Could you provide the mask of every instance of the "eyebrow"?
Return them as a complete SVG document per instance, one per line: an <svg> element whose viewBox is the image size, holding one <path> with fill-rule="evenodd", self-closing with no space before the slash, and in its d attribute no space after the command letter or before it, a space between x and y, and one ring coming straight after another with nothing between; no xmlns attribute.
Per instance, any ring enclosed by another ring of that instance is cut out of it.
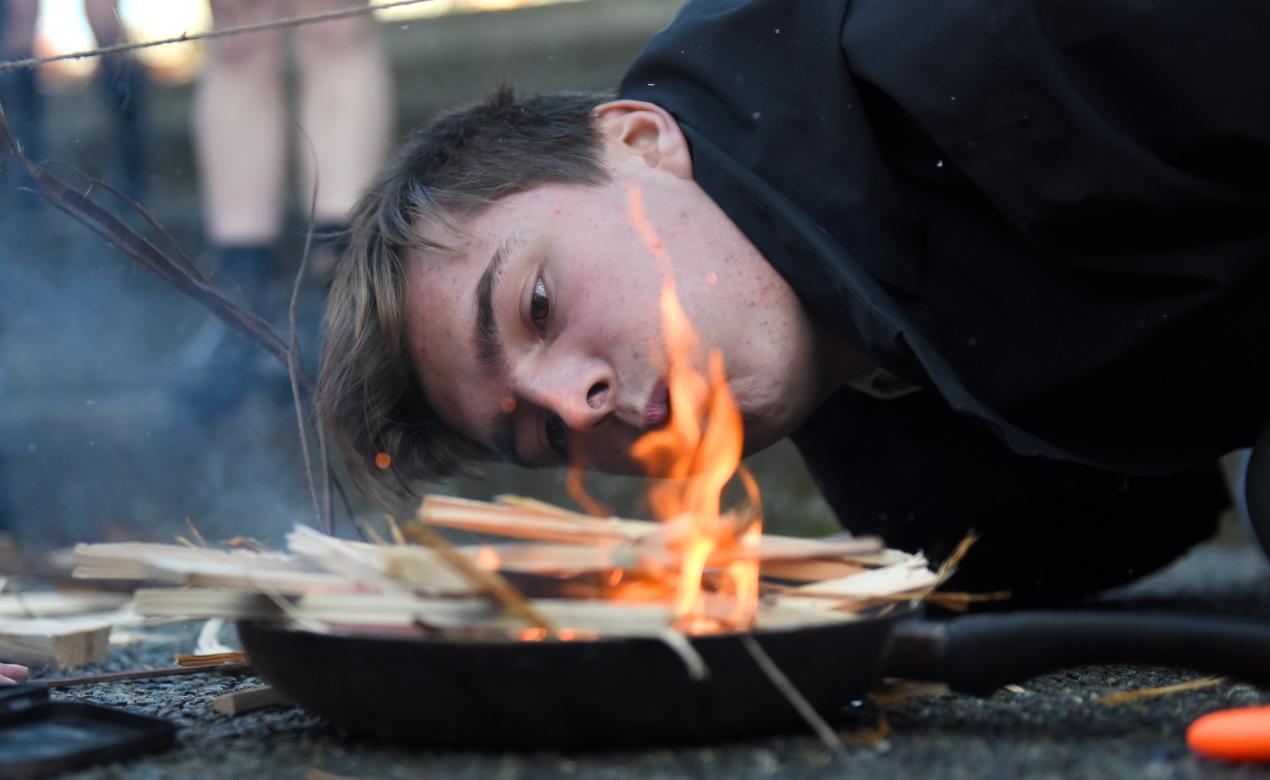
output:
<svg viewBox="0 0 1270 780"><path fill-rule="evenodd" d="M497 285L508 258L508 242L504 241L498 245L485 269L479 279L474 292L474 303L476 311L472 337L481 364L492 371L503 366L506 362L504 349L499 338L498 326L495 318L493 302Z"/></svg>

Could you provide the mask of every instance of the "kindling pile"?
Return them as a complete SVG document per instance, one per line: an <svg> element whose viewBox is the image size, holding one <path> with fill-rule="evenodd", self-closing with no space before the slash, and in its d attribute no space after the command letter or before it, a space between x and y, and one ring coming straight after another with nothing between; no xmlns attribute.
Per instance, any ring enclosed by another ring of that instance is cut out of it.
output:
<svg viewBox="0 0 1270 780"><path fill-rule="evenodd" d="M592 517L527 499L505 496L492 503L428 495L415 522L390 526L392 540L367 543L335 538L298 524L287 537L287 552L141 543L81 544L74 549L75 577L132 580L147 584L135 592L134 610L143 616L269 620L306 630L337 633L433 637L579 640L602 637L716 633L853 620L863 609L892 602L931 598L955 607L964 597L931 593L941 580L922 557L884 548L875 537L821 540L745 533L745 519L731 514L723 519L736 524L735 545L719 545L705 553L700 581L686 606L681 583L686 552L677 545L675 524ZM451 547L432 527L448 528L522 541ZM758 593L746 594L726 573L740 565L758 565ZM751 595L755 604L745 609L740 603Z"/></svg>

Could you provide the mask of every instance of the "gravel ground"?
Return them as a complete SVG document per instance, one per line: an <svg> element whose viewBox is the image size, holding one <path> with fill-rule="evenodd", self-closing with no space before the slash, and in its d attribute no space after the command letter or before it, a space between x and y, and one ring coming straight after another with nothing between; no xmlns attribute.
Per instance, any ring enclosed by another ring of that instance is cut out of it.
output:
<svg viewBox="0 0 1270 780"><path fill-rule="evenodd" d="M235 717L213 714L208 703L215 694L260 684L259 679L209 675L87 686L55 692L55 699L92 701L170 719L181 726L177 746L166 752L74 774L76 778L302 778L311 770L364 778L666 778L719 777L749 778L908 777L1270 777L1270 769L1251 765L1230 765L1198 759L1186 750L1183 735L1188 724L1202 714L1227 707L1270 703L1270 691L1233 683L1116 706L1098 704L1095 698L1106 693L1172 684L1196 678L1193 672L1163 668L1091 666L1049 674L1022 683L1022 692L1001 691L985 699L949 694L921 695L882 709L869 700L847 708L841 721L848 759L840 764L812 736L785 736L749 742L683 748L577 754L544 753L506 754L413 749L353 736L294 707L280 707ZM1270 619L1270 572L1259 552L1240 545L1215 544L1202 547L1169 569L1105 599L1118 607L1132 606ZM196 626L161 628L171 639L113 651L109 662L84 673L170 664L172 653L190 650ZM879 742L874 736L883 716L891 731Z"/></svg>

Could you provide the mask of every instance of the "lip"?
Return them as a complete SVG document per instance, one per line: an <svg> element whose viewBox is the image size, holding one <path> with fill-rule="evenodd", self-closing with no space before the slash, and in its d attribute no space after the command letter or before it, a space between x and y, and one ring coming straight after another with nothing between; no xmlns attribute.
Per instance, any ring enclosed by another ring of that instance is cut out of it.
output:
<svg viewBox="0 0 1270 780"><path fill-rule="evenodd" d="M646 430L663 425L669 417L670 409L670 401L668 387L664 380L658 379L654 384L643 411L642 421Z"/></svg>

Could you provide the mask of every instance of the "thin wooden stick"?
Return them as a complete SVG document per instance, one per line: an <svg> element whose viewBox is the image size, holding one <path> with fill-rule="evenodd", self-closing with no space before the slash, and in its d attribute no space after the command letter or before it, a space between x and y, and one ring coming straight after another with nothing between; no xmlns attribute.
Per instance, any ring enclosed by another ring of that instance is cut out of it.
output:
<svg viewBox="0 0 1270 780"><path fill-rule="evenodd" d="M378 546L387 546L388 542L376 531L364 521L354 516L354 522L361 532L362 536L369 542Z"/></svg>
<svg viewBox="0 0 1270 780"><path fill-rule="evenodd" d="M240 674L249 673L253 670L249 664L237 663L209 666L181 666L166 668L109 673L78 677L35 679L30 682L52 687L66 687L97 683L193 674L211 673Z"/></svg>
<svg viewBox="0 0 1270 780"><path fill-rule="evenodd" d="M583 520L589 522L595 521L596 517L588 514L581 513L534 498L512 494L501 494L494 496L493 502L499 505L518 508L542 515L571 520Z"/></svg>
<svg viewBox="0 0 1270 780"><path fill-rule="evenodd" d="M799 589L807 586L790 586L777 583L763 582L760 588L765 592L800 598L836 601L856 605L865 608L881 603L922 601L953 610L964 610L971 604L1007 600L1012 596L1012 591L997 591L980 593L958 592L925 592L926 589L876 596L857 596L846 594L819 592Z"/></svg>
<svg viewBox="0 0 1270 780"><path fill-rule="evenodd" d="M928 589L932 591L944 583L955 574L959 565L971 548L978 540L978 536L972 528L950 554L941 564L936 574L936 580Z"/></svg>
<svg viewBox="0 0 1270 780"><path fill-rule="evenodd" d="M1116 705L1130 702L1211 687L1227 682L1225 677L1203 677L1186 682L1167 686L1147 688L1119 692L1100 696L1094 699L1096 703L1104 705Z"/></svg>
<svg viewBox="0 0 1270 780"><path fill-rule="evenodd" d="M207 542L190 517L186 515L184 522L199 547L206 547L208 546Z"/></svg>
<svg viewBox="0 0 1270 780"><path fill-rule="evenodd" d="M273 706L292 704L289 700L271 686L267 685L240 690L214 697L211 704L213 712L229 715L238 715Z"/></svg>
<svg viewBox="0 0 1270 780"><path fill-rule="evenodd" d="M401 545L408 543L400 527L395 518L391 515L386 515L385 519L387 526L395 544Z"/></svg>
<svg viewBox="0 0 1270 780"><path fill-rule="evenodd" d="M331 525L320 501L313 471L312 459L309 446L306 423L299 385L299 372L300 350L298 336L297 309L300 290L308 265L311 250L318 191L318 168L316 154L311 140L304 128L296 125L312 158L313 176L312 194L309 206L309 216L303 252L293 283L288 309L290 333L287 354L287 369L297 423L297 428L306 478L318 526L328 535L332 533ZM327 464L323 462L323 473Z"/></svg>
<svg viewBox="0 0 1270 780"><path fill-rule="evenodd" d="M119 44L88 50L40 58L29 58L0 63L0 73L10 70L35 67L53 62L100 57L112 54L166 45L186 43L202 40L209 40L265 30L282 29L369 14L379 10L419 4L430 0L394 0L389 2L301 16L291 17L194 34L188 34L152 41Z"/></svg>
<svg viewBox="0 0 1270 780"><path fill-rule="evenodd" d="M433 549L452 566L484 590L510 612L524 620L532 626L544 629L555 634L555 628L550 621L534 608L523 595L503 577L495 572L483 569L461 552L456 549L438 533L421 522L408 523L402 530L406 537Z"/></svg>
<svg viewBox="0 0 1270 780"><path fill-rule="evenodd" d="M839 737L779 668L757 641L751 633L745 633L740 636L741 643L762 671L815 733L830 752L840 761L845 763L848 757Z"/></svg>
<svg viewBox="0 0 1270 780"><path fill-rule="evenodd" d="M197 667L220 666L231 663L248 664L249 660L245 652L241 651L230 651L230 652L195 654L180 654L175 657L176 664L181 667Z"/></svg>
<svg viewBox="0 0 1270 780"><path fill-rule="evenodd" d="M147 208L133 198L103 179L94 177L88 179L90 186L104 189L125 203L143 218L160 236L164 238L174 251L180 266L196 275L202 276L201 272L176 240Z"/></svg>

